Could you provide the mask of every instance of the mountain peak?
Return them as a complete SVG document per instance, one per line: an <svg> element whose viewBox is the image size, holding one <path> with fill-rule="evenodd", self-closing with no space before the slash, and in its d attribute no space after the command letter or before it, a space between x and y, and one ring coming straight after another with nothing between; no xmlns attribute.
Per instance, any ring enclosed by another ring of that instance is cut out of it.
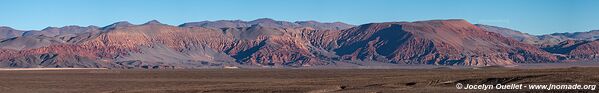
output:
<svg viewBox="0 0 599 93"><path fill-rule="evenodd" d="M146 24L162 24L162 23L156 20L152 20L145 23Z"/></svg>
<svg viewBox="0 0 599 93"><path fill-rule="evenodd" d="M261 18L254 20L255 21L276 21L274 19L268 18Z"/></svg>
<svg viewBox="0 0 599 93"><path fill-rule="evenodd" d="M106 29L113 28L122 27L133 26L133 24L132 24L127 21L120 21L115 23L114 23L110 25L103 27L102 28L102 29Z"/></svg>
<svg viewBox="0 0 599 93"><path fill-rule="evenodd" d="M41 30L43 31L45 30L58 29L57 27L47 27L43 29Z"/></svg>
<svg viewBox="0 0 599 93"><path fill-rule="evenodd" d="M131 22L125 21L120 21L112 24L119 25L134 25L130 23Z"/></svg>
<svg viewBox="0 0 599 93"><path fill-rule="evenodd" d="M261 19L257 19L249 22L252 24L263 23L273 23L278 22L276 20L269 18L259 18Z"/></svg>

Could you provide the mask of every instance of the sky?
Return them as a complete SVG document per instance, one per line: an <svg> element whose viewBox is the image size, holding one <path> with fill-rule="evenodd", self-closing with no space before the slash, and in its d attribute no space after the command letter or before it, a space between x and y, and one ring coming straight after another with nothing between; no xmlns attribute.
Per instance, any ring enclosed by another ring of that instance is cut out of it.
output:
<svg viewBox="0 0 599 93"><path fill-rule="evenodd" d="M88 25L105 26L120 21L128 21L135 24L141 24L151 20L157 20L166 24L177 25L189 22L223 20L244 20L248 21L260 18L270 18L285 21L300 21L311 20L325 22L343 22L356 25L377 22L412 21L443 19L464 19L475 24L485 24L509 28L536 35L560 32L580 32L594 30L599 30L599 0L0 0L0 26L6 26L22 30L38 30L48 27L59 27L71 25L88 26Z"/></svg>

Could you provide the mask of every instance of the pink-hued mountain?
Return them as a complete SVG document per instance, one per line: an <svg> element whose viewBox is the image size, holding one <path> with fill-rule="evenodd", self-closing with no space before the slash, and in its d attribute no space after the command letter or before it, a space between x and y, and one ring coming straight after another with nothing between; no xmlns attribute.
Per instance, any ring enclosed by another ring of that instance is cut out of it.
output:
<svg viewBox="0 0 599 93"><path fill-rule="evenodd" d="M260 67L264 66L287 67L326 66L337 66L354 64L366 66L370 63L393 64L465 65L470 66L511 65L519 63L541 63L558 61L557 57L548 52L529 44L523 43L483 29L464 20L437 20L410 22L395 22L375 23L353 26L342 23L323 23L312 21L287 22L268 19L260 19L252 21L210 21L186 23L178 26L166 25L154 20L140 25L134 25L127 22L119 22L103 27L87 26L89 27L70 26L58 28L48 28L41 31L33 32L17 31L15 35L7 35L0 41L0 67L95 67L118 68L146 68L150 69L169 68L205 68L229 66L237 66Z"/></svg>
<svg viewBox="0 0 599 93"><path fill-rule="evenodd" d="M516 41L502 36L496 33L489 32L475 26L464 20L432 20L430 21L406 22L394 22L369 24L363 25L341 32L341 37L338 41L341 47L335 50L338 55L342 56L342 59L353 60L369 60L396 63L423 64L452 65L472 65L477 66L500 65L511 65L517 63L527 63L550 62L558 61L555 57L548 53L533 46Z"/></svg>

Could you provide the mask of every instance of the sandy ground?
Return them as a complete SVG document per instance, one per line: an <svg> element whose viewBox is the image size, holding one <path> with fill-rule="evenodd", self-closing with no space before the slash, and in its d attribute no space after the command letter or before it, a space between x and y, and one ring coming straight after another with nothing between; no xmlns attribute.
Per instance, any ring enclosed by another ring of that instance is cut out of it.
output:
<svg viewBox="0 0 599 93"><path fill-rule="evenodd" d="M333 92L374 93L380 92L387 93L441 92L446 93L475 92L537 92L541 93L560 92L599 92L588 90L492 90L460 90L455 88L456 83L469 84L599 84L599 68L574 67L570 68L546 69L526 69L491 67L472 69L451 69L447 68L427 69L205 69L183 70L125 70L91 69L49 70L6 70L0 71L0 92L5 93L199 93L210 92L277 93L314 93Z"/></svg>

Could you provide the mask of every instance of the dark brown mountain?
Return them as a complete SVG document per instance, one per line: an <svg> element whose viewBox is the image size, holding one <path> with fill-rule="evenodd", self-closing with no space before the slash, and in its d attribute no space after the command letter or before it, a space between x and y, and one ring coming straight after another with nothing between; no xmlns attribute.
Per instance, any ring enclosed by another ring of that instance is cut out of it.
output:
<svg viewBox="0 0 599 93"><path fill-rule="evenodd" d="M234 21L222 21L228 23L220 26L220 22L204 22L197 26L191 24L176 26L166 25L154 20L140 25L134 25L127 22L120 22L100 28L96 27L71 27L49 28L39 33L52 33L50 34L34 34L3 40L0 44L0 67L96 67L119 68L200 68L221 67L226 65L251 66L298 67L322 65L358 64L365 63L455 65L485 66L492 65L510 65L518 63L529 63L552 62L557 61L556 57L534 46L503 37L499 34L487 31L463 20L438 20L411 22L398 22L374 23L362 25L343 30L337 30L347 26L339 23L298 22L294 23L267 19L259 19L250 22ZM248 26L244 25L237 25L238 22L252 24Z"/></svg>

